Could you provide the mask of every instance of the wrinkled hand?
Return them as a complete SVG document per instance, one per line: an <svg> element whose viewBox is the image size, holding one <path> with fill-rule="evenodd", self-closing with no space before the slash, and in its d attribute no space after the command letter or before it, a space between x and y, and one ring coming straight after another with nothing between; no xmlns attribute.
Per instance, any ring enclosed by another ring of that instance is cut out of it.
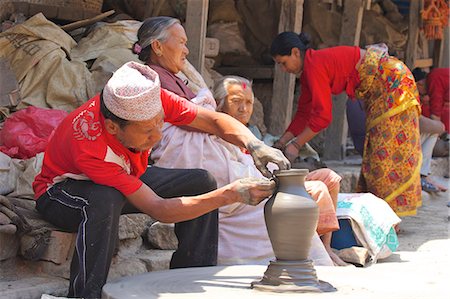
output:
<svg viewBox="0 0 450 299"><path fill-rule="evenodd" d="M236 192L237 197L237 201L250 205L256 206L259 203L266 198L270 197L273 193L275 189L276 185L275 181L264 178L258 178L251 177L247 178L240 179L232 183L232 190Z"/></svg>
<svg viewBox="0 0 450 299"><path fill-rule="evenodd" d="M247 149L251 155L258 170L266 177L271 177L272 175L270 171L268 170L267 165L270 161L274 163L279 166L277 167L281 170L289 169L291 166L289 161L283 154L280 150L268 146L261 141L257 140L249 143Z"/></svg>

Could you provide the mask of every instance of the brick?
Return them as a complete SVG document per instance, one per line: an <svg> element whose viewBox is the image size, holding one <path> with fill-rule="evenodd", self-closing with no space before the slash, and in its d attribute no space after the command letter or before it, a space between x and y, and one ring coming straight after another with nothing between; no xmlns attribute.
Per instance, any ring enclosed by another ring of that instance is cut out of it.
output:
<svg viewBox="0 0 450 299"><path fill-rule="evenodd" d="M204 49L205 57L216 57L219 53L220 43L218 39L216 38L206 38L205 41L205 47Z"/></svg>
<svg viewBox="0 0 450 299"><path fill-rule="evenodd" d="M12 234L0 233L0 261L6 260L13 257L17 256L17 253L19 248L19 244L20 244L18 236L16 234Z"/></svg>
<svg viewBox="0 0 450 299"><path fill-rule="evenodd" d="M49 261L53 262L57 264L63 264L66 260L71 258L71 254L75 245L76 233L70 233L58 231L52 231L50 237L50 241L47 249L45 253L41 258L41 260Z"/></svg>

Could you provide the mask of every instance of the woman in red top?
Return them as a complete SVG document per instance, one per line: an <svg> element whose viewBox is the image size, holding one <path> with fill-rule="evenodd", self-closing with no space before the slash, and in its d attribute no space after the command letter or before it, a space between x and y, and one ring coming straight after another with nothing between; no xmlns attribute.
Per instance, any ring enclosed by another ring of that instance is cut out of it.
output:
<svg viewBox="0 0 450 299"><path fill-rule="evenodd" d="M419 92L423 97L421 98L422 102L423 115L432 119L440 121L444 123L447 133L450 133L449 119L450 115L449 105L450 97L449 92L450 72L449 68L435 68L427 75L418 69L415 74L421 73L417 84ZM428 94L428 98L424 96Z"/></svg>
<svg viewBox="0 0 450 299"><path fill-rule="evenodd" d="M331 95L346 92L350 98L357 98L364 101L366 116L366 134L360 180L358 186L359 191L370 192L386 200L399 216L414 215L417 207L421 205L420 167L421 159L420 136L418 126L418 119L420 112L417 87L410 71L402 62L388 54L385 44L371 46L364 50L354 46L340 46L319 50L313 50L308 47L309 41L305 35L292 32L282 32L273 40L271 47L271 55L284 72L300 75L301 94L299 98L297 113L287 129L275 146L282 149L287 157L291 160L297 157L299 148L328 126L332 119L332 104Z"/></svg>

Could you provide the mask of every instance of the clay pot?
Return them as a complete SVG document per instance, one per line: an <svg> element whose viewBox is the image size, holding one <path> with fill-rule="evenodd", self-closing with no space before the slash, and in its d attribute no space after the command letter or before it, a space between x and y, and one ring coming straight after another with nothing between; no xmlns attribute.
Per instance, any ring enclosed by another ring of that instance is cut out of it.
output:
<svg viewBox="0 0 450 299"><path fill-rule="evenodd" d="M266 224L268 232L272 245L277 260L299 261L308 259L308 255L311 245L312 238L316 230L319 216L318 206L305 190L304 182L305 177L308 173L308 169L291 169L277 172L274 172L279 184L277 192L266 202L264 210Z"/></svg>

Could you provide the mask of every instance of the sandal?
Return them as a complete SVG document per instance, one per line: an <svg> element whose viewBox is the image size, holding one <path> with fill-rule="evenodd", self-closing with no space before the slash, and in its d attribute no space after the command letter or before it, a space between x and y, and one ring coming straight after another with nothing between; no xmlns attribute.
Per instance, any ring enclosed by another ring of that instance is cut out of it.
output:
<svg viewBox="0 0 450 299"><path fill-rule="evenodd" d="M429 183L423 176L421 179L421 186L423 191L430 192L440 192L441 190L431 183Z"/></svg>

